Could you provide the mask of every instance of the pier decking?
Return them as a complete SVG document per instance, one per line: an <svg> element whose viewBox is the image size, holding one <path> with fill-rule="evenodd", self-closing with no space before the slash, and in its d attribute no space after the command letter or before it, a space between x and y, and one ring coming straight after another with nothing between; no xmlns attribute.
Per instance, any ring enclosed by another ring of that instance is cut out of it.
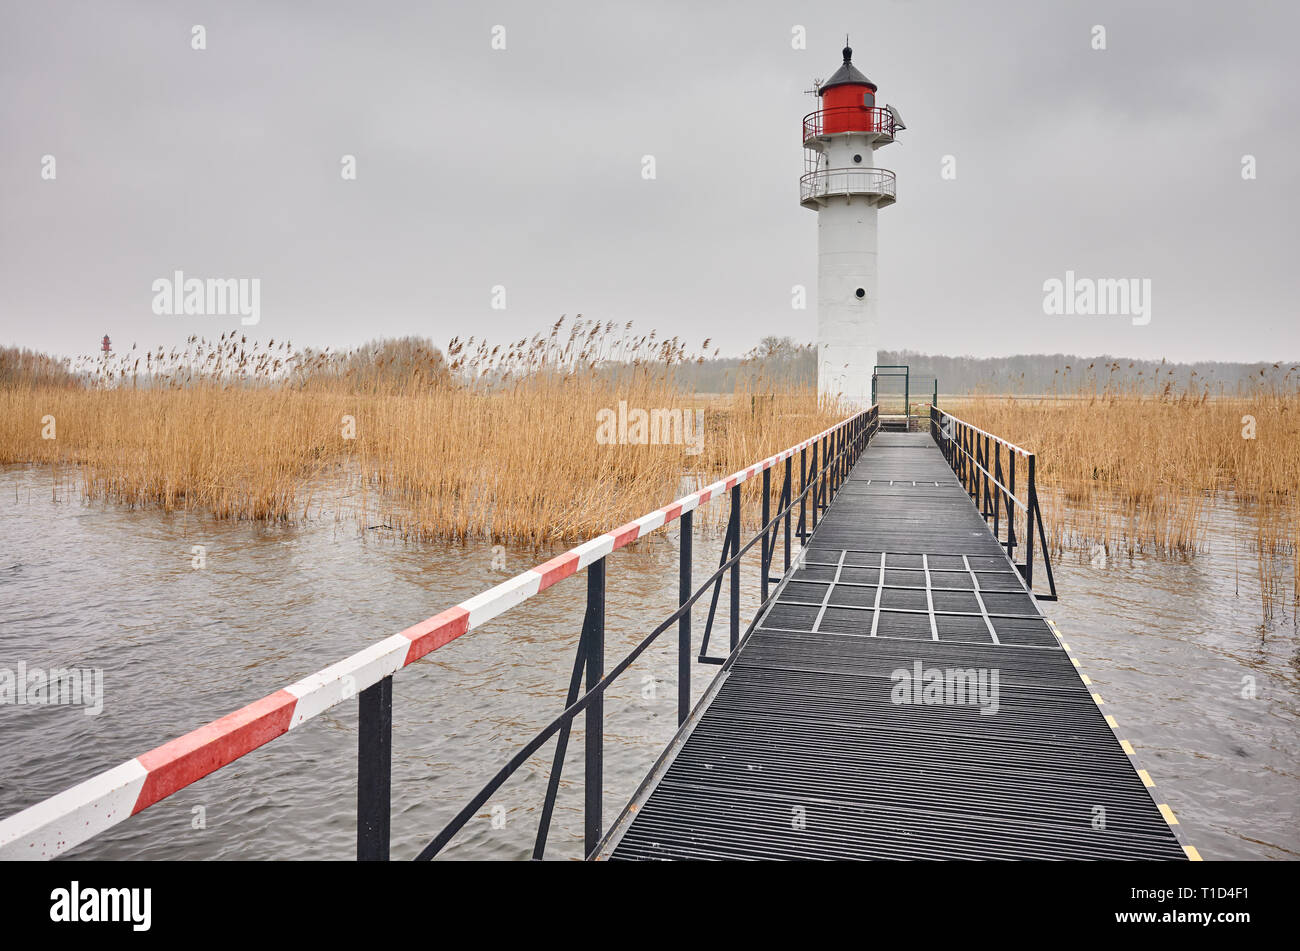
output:
<svg viewBox="0 0 1300 951"><path fill-rule="evenodd" d="M728 660L712 687L607 837L597 857L614 859L1182 859L1188 857L1169 824L1173 815L1158 805L1071 657L928 433L881 433L872 439L779 587L766 615ZM969 671L985 688L955 703L952 682Z"/></svg>

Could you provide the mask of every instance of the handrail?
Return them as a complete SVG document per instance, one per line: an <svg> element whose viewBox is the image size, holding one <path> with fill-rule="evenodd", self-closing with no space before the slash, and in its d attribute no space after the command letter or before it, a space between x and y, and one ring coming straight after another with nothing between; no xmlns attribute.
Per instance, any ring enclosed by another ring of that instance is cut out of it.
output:
<svg viewBox="0 0 1300 951"><path fill-rule="evenodd" d="M769 547L768 535L786 519L786 570L790 559L790 533L788 528L796 503L802 508L809 493L814 493L814 505L824 509L829 503L818 503L820 478L807 479L798 497L792 497L792 469L787 463L786 482L780 493L785 507L769 518L770 482L764 478L764 526L729 558L725 547L718 569L698 588L688 595L689 581L682 589L680 606L644 638L607 675L593 683L588 666L588 689L581 697L576 696L579 673L595 648L603 657L603 645L588 632L589 624L603 633L603 615L595 626L590 608L596 599L603 610L604 562L593 565L589 580L588 615L575 659L567 705L563 711L526 744L487 782L417 856L417 860L429 860L436 856L493 795L551 737L560 734L532 858L543 859L570 726L577 715L600 703L607 688L656 640L676 622L689 647L689 611L711 586L719 586L724 575L731 571L734 580L741 557L762 541L762 601L755 613L755 623L770 600L767 591L767 574L776 545L774 536ZM840 445L833 458L825 458L822 472L833 471L836 488L879 425L875 406L854 419L865 418L865 424ZM589 774L584 854L593 855L603 837L599 791L592 793ZM679 671L679 695L689 699L689 669ZM733 600L730 608L733 621L732 649L739 641L733 624L738 618L738 602L733 585ZM733 525L738 527L739 485L733 488L732 507ZM689 545L683 549L682 574L689 580ZM685 720L690 710L679 702L679 724ZM682 532L689 533L691 512L684 516ZM806 538L801 517L800 536ZM588 745L593 726L588 722ZM603 731L603 724L596 724L596 731Z"/></svg>
<svg viewBox="0 0 1300 951"><path fill-rule="evenodd" d="M603 681L603 603L605 556L680 517L683 522L683 576L689 580L689 529L694 509L724 492L731 492L732 512L730 530L736 554L719 569L732 572L732 646L736 645L739 604L738 558L754 544L739 547L740 485L760 473L767 490L772 466L785 461L786 559L789 555L793 456L801 458L800 534L803 538L808 495L812 491L812 523L847 473L849 456L861 451L878 425L876 406L843 420L813 437L597 537L280 690L0 821L0 858L54 858L356 695L359 701L358 858L387 859L390 799L391 677L397 671L585 568L589 568L588 614L578 660L587 665L588 691L577 708L572 697L560 719L588 710L588 774L601 786L600 762L592 763L592 738L602 731L593 714L603 719L597 688ZM763 590L767 589L767 569L777 543L764 530ZM689 618L681 616L702 590L674 613L689 643ZM599 601L599 625L593 621L594 599ZM679 686L689 698L689 675ZM623 662L609 675L611 680L627 666ZM586 800L590 823L594 796ZM602 647L587 646L599 634ZM679 699L679 717L689 712ZM575 665L573 695L580 668ZM764 516L771 494L764 495Z"/></svg>
<svg viewBox="0 0 1300 951"><path fill-rule="evenodd" d="M1037 529L1042 560L1048 579L1049 593L1035 595L1041 600L1057 600L1053 571L1037 494L1035 454L931 405L931 434L952 469L987 522L991 519L994 537L1005 547L1007 555L1032 591L1034 562L1034 534ZM1016 548L1020 545L1013 508L1018 508L1025 516L1024 548L1026 557L1022 563L1015 563ZM1027 465L1025 499L1023 503L1016 494L1016 457L1024 459ZM1001 538L1002 507L1006 508L1006 539ZM1007 475L1002 470L1002 447L1007 449Z"/></svg>
<svg viewBox="0 0 1300 951"><path fill-rule="evenodd" d="M870 132L883 133L892 139L896 134L895 121L892 114L884 107L848 106L840 106L811 112L802 119L803 138L804 142L823 134L841 134L824 132L826 116L855 120L861 117L866 118L865 128L845 129L844 133L853 132L859 133Z"/></svg>
<svg viewBox="0 0 1300 951"><path fill-rule="evenodd" d="M896 199L896 176L892 170L876 167L847 166L849 167L819 168L800 177L800 201L833 194L874 194ZM832 177L842 180L842 185L832 186Z"/></svg>
<svg viewBox="0 0 1300 951"><path fill-rule="evenodd" d="M999 481L999 477L991 473L978 462L976 458L964 449L960 449L971 459L972 463L979 473L985 476L989 484L1003 492L1006 498L1007 504L1013 504L1028 515L1029 509L1027 503L1022 501L1015 495L1013 490L1009 489Z"/></svg>
<svg viewBox="0 0 1300 951"><path fill-rule="evenodd" d="M942 415L951 419L956 423L966 427L997 442L1022 456L1027 457L1034 454L1029 451L1003 438L988 432L968 422L957 417L953 414L941 409L937 411Z"/></svg>

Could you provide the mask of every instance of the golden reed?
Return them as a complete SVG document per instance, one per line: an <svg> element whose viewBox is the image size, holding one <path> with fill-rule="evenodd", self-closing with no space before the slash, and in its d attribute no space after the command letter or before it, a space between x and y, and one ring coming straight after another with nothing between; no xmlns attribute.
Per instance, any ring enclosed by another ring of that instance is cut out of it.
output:
<svg viewBox="0 0 1300 951"><path fill-rule="evenodd" d="M1177 393L1167 384L1156 387L1106 387L1046 398L992 396L940 399L944 409L1037 453L1039 489L1049 541L1057 550L1101 544L1109 553L1194 552L1207 544L1213 503L1234 504L1254 534L1252 557L1257 563L1267 617L1286 599L1300 607L1300 389L1293 371L1280 367L1251 384L1212 397L1207 387Z"/></svg>
<svg viewBox="0 0 1300 951"><path fill-rule="evenodd" d="M68 380L7 378L0 388L0 463L47 464L61 480L74 477L84 495L130 506L208 512L219 518L281 520L305 517L326 499L337 514L340 504L363 522L388 525L406 537L433 540L489 539L536 546L579 540L618 526L680 496L693 481L709 482L822 430L845 416L838 406L819 401L814 390L767 379L757 367L733 393L706 397L684 392L677 377L682 365L701 358L680 343L578 319L566 328L558 321L548 335L495 347L477 341L452 341L445 356L415 340L394 341L347 354L292 350L286 342L258 346L232 334L213 342L192 338L185 349L82 360ZM666 429L667 440L597 438L599 420L621 406L674 421L703 408L704 434L696 453ZM755 524L759 493L749 491L746 522Z"/></svg>

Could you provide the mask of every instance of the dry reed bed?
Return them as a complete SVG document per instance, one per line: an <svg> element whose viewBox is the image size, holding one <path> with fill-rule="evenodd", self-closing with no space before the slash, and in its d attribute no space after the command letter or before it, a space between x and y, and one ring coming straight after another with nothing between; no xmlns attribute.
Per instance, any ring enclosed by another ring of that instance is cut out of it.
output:
<svg viewBox="0 0 1300 951"><path fill-rule="evenodd" d="M947 401L944 409L1037 453L1038 477L1049 543L1058 550L1100 544L1110 552L1193 552L1207 545L1208 520L1215 499L1232 503L1253 528L1255 553L1267 615L1286 597L1297 605L1300 574L1300 394L1289 375L1230 396L1210 397L1206 392L1149 396L1130 391L1081 394L1069 401L979 397Z"/></svg>
<svg viewBox="0 0 1300 951"><path fill-rule="evenodd" d="M357 362L355 355L291 354L282 343L274 358L241 340L195 341L190 353L149 355L151 375L133 380L126 360L99 371L97 386L11 385L0 390L0 463L37 463L65 475L75 471L85 494L131 506L207 511L219 518L303 519L321 495L350 498L351 512L364 523L388 524L406 537L433 540L480 539L538 545L579 540L620 525L679 497L686 482L713 480L822 430L844 416L837 406L819 404L814 391L758 384L727 399L699 400L676 386L672 369L691 357L677 341L613 338L612 328L578 322L565 339L557 323L550 336L496 348L452 341L446 362L435 351ZM686 453L684 445L604 444L597 441L598 412L618 409L621 400L631 409L705 410L705 436L700 454ZM747 522L756 523L758 492L748 494ZM56 439L42 439L43 418L54 416Z"/></svg>

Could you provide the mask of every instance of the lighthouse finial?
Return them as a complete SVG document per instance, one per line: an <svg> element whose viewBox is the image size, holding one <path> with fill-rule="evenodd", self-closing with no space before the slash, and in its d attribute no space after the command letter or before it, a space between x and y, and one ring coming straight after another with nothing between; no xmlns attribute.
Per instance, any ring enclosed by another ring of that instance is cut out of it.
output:
<svg viewBox="0 0 1300 951"><path fill-rule="evenodd" d="M847 64L851 63L852 49L849 45L849 34L846 32L846 44L843 50L844 63Z"/></svg>

